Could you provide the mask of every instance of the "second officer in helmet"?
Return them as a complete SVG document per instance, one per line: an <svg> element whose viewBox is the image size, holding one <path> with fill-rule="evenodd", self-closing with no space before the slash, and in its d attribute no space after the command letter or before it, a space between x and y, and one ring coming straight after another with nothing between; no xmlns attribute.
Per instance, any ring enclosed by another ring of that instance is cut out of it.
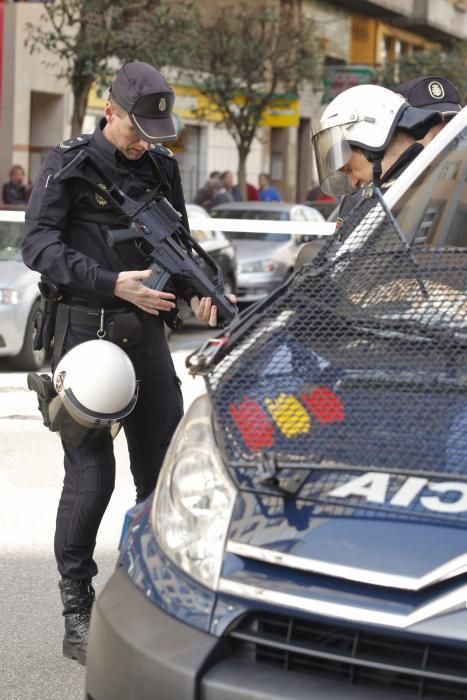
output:
<svg viewBox="0 0 467 700"><path fill-rule="evenodd" d="M318 125L313 131L312 142L317 164L320 186L323 192L336 195L349 194L342 202L337 223L337 229L344 218L362 196L359 188L363 185L372 183L384 190L396 179L424 148L417 142L435 125L441 122L442 116L437 112L412 107L403 96L377 85L361 85L349 89L340 94L328 105Z"/></svg>

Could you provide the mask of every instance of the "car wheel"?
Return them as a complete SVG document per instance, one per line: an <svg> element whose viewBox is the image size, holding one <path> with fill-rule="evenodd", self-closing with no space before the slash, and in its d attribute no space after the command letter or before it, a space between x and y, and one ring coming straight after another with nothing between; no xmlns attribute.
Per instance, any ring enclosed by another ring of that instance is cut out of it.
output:
<svg viewBox="0 0 467 700"><path fill-rule="evenodd" d="M24 337L23 345L20 352L15 356L10 358L9 363L12 368L19 371L37 371L43 366L46 360L46 353L43 349L37 352L33 348L34 334L35 336L34 321L35 315L39 308L39 301L36 301L33 305L30 313L28 319Z"/></svg>

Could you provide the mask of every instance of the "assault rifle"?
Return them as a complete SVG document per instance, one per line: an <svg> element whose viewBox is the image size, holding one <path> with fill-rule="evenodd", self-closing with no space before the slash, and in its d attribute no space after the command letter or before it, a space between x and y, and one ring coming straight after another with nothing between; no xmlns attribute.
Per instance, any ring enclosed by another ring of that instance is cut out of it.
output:
<svg viewBox="0 0 467 700"><path fill-rule="evenodd" d="M125 242L134 242L144 256L153 260L151 267L153 274L145 281L146 285L155 290L162 291L173 274L189 279L196 291L202 296L211 297L220 315L229 323L239 311L225 296L222 271L217 264L188 232L181 222L181 216L163 195L155 193L149 201L139 202L131 198L119 189L90 154L83 149L65 166L54 175L54 180L60 182L67 179L78 178L89 183L99 197L112 207L112 213L123 228L109 228L106 241L113 247ZM194 253L201 259L212 274L212 278L203 270Z"/></svg>

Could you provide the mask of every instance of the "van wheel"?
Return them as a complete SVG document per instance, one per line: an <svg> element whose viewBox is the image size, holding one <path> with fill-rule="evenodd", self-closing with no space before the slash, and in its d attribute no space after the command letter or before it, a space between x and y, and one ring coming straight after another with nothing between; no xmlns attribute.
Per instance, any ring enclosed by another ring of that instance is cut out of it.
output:
<svg viewBox="0 0 467 700"><path fill-rule="evenodd" d="M34 319L40 305L38 300L33 305L28 319L23 344L21 351L15 356L9 359L9 364L12 369L19 371L37 371L45 364L46 358L46 353L43 349L39 351L33 350L33 345L35 333L34 324Z"/></svg>

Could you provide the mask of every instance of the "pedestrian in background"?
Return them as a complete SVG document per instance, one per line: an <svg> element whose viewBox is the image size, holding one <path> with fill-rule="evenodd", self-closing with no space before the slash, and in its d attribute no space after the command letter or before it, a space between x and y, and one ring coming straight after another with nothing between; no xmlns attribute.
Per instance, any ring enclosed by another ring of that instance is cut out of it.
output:
<svg viewBox="0 0 467 700"><path fill-rule="evenodd" d="M206 204L210 197L210 182L216 178L209 178L204 184L203 186L199 188L193 200L195 204L204 208L207 209Z"/></svg>
<svg viewBox="0 0 467 700"><path fill-rule="evenodd" d="M231 195L234 201L242 201L242 196L238 185L234 185L234 179L232 171L226 170L221 174L220 179L223 186L227 192Z"/></svg>
<svg viewBox="0 0 467 700"><path fill-rule="evenodd" d="M259 192L257 188L253 185L252 184L247 182L246 185L247 201L259 201Z"/></svg>
<svg viewBox="0 0 467 700"><path fill-rule="evenodd" d="M234 201L242 201L243 199L240 189L239 185L233 185L233 175L232 171L224 171L221 176L221 181L226 189L233 197ZM259 192L255 186L247 182L246 185L246 189L247 201L259 201Z"/></svg>
<svg viewBox="0 0 467 700"><path fill-rule="evenodd" d="M25 176L25 172L22 166L18 165L13 165L9 172L9 181L3 184L2 191L2 199L4 204L17 206L26 204L28 200L30 192L30 187L24 183Z"/></svg>
<svg viewBox="0 0 467 700"><path fill-rule="evenodd" d="M207 211L219 204L233 201L233 197L224 187L220 179L216 178L209 178L204 185L198 192L194 200L194 203L202 207Z"/></svg>
<svg viewBox="0 0 467 700"><path fill-rule="evenodd" d="M259 184L259 199L262 201L281 201L281 197L277 189L270 185L270 179L269 175L263 172L264 173L260 173L258 180Z"/></svg>

